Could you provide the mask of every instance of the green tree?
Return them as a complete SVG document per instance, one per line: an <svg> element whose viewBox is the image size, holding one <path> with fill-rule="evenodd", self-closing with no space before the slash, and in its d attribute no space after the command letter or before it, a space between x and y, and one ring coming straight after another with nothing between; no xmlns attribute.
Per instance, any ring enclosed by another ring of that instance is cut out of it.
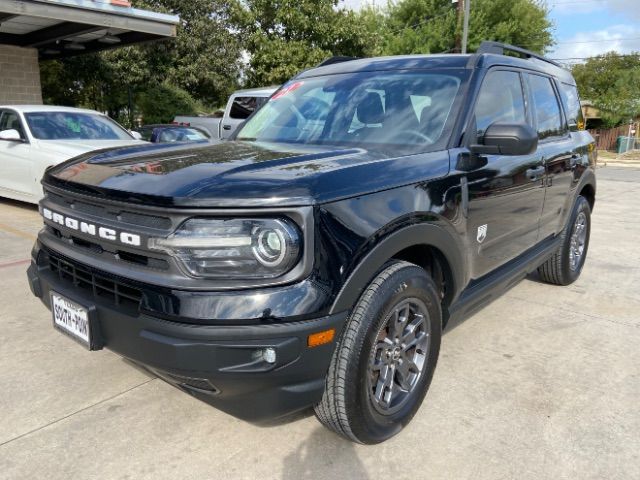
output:
<svg viewBox="0 0 640 480"><path fill-rule="evenodd" d="M129 126L129 92L131 92L136 111L138 101L149 97L148 92L159 88L158 95L166 94L166 89L181 92L180 97L188 94L190 104L196 104L196 100L207 105L212 109L224 103L229 94L237 87L240 77L242 52L238 32L233 27L231 16L236 4L234 0L133 0L134 6L180 15L181 22L177 29L177 38L93 54L42 63L41 70L44 97L47 103L88 107L107 112ZM168 113L161 108L156 112L152 111L153 104L147 103L143 113L154 118L168 118ZM176 113L184 113L180 108L176 105Z"/></svg>
<svg viewBox="0 0 640 480"><path fill-rule="evenodd" d="M355 12L345 9L342 1L334 0L245 0L238 5L235 18L246 39L245 47L250 55L247 83L253 86L280 84L300 71L310 67L333 55L362 56L366 51L369 38L377 33L367 31L366 26L358 22L358 16Z"/></svg>
<svg viewBox="0 0 640 480"><path fill-rule="evenodd" d="M138 47L139 51L144 52L146 65L154 80L167 80L171 83L182 88L201 101L216 106L225 101L229 94L237 87L240 76L242 51L242 45L232 16L237 7L237 2L233 0L133 0L134 6L180 15L181 20L175 40L164 41Z"/></svg>
<svg viewBox="0 0 640 480"><path fill-rule="evenodd" d="M182 89L168 83L165 83L153 89L137 92L137 102L138 111L143 117L146 123L150 124L167 123L172 121L176 114L191 115L196 113L199 108L196 102L189 93Z"/></svg>
<svg viewBox="0 0 640 480"><path fill-rule="evenodd" d="M449 0L405 0L391 4L379 14L387 18L383 23L384 29L381 33L384 54L404 54L456 52L456 39L460 39L462 26L458 16L456 5ZM523 47L543 54L553 44L552 33L552 24L548 17L546 8L543 3L537 0L472 0L469 27L468 51L475 51L483 40L495 40Z"/></svg>
<svg viewBox="0 0 640 480"><path fill-rule="evenodd" d="M578 64L573 67L572 71L578 85L582 98L591 101L601 112L606 124L612 126L640 116L640 68L640 52L627 55L621 55L615 52L609 53L590 58L583 64Z"/></svg>

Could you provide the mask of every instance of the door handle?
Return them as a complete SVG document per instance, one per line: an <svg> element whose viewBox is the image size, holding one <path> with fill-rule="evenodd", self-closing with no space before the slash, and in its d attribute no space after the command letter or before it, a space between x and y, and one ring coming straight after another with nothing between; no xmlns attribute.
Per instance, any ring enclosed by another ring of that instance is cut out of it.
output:
<svg viewBox="0 0 640 480"><path fill-rule="evenodd" d="M539 167L527 169L526 174L527 178L532 181L536 181L541 176L545 173L545 167L543 166L539 166Z"/></svg>
<svg viewBox="0 0 640 480"><path fill-rule="evenodd" d="M223 129L226 130L231 130L232 126L231 128L231 125L223 125Z"/></svg>

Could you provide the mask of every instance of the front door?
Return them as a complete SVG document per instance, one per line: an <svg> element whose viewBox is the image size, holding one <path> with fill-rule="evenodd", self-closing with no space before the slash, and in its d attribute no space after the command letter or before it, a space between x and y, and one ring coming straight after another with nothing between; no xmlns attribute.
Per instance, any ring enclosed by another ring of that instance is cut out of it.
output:
<svg viewBox="0 0 640 480"><path fill-rule="evenodd" d="M32 173L31 145L26 140L25 131L20 118L16 111L6 109L0 112L0 131L13 129L19 132L23 141L0 140L0 192L4 192L8 196L14 196L16 193L19 196L29 196L33 195L36 187L36 183Z"/></svg>
<svg viewBox="0 0 640 480"><path fill-rule="evenodd" d="M467 223L469 259L472 279L477 279L513 259L535 245L538 239L538 229L545 191L544 181L545 171L541 153L537 151L532 154L523 156L486 155L486 166L468 173L468 214ZM517 71L496 69L488 72L483 81L474 109L475 129L479 140L490 125L497 123L524 123L532 125L532 118L525 98L522 74Z"/></svg>
<svg viewBox="0 0 640 480"><path fill-rule="evenodd" d="M267 97L241 96L232 95L229 101L222 120L221 131L221 138L226 139L230 137L241 124L261 106L267 101Z"/></svg>

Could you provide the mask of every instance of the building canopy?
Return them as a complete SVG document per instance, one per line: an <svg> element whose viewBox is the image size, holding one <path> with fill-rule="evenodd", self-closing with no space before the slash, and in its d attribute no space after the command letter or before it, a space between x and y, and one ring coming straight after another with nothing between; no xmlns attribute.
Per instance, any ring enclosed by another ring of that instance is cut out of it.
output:
<svg viewBox="0 0 640 480"><path fill-rule="evenodd" d="M36 48L41 60L61 58L104 50L127 45L166 38L175 37L180 17L132 8L128 1L120 0L0 0L0 44Z"/></svg>

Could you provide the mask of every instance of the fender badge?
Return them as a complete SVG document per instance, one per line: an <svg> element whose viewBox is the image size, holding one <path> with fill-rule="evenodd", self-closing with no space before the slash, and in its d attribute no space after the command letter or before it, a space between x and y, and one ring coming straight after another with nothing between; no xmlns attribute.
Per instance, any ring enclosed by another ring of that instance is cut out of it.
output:
<svg viewBox="0 0 640 480"><path fill-rule="evenodd" d="M477 239L478 243L482 243L485 239L487 235L487 231L488 227L486 224L478 227L477 235Z"/></svg>

